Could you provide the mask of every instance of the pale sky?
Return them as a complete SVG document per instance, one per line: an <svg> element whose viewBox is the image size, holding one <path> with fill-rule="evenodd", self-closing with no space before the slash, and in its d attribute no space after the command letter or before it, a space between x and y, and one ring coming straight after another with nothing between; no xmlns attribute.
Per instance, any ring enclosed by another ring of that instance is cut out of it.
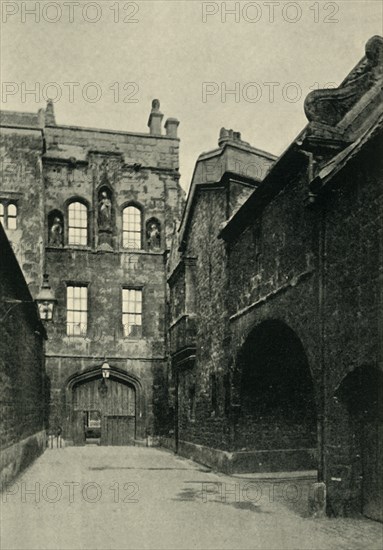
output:
<svg viewBox="0 0 383 550"><path fill-rule="evenodd" d="M45 104L43 91L53 98L59 90L62 96L55 103L57 123L130 131L146 132L152 98L159 98L164 118L175 117L180 120L179 135L181 139L180 167L182 187L188 188L196 159L200 153L216 147L221 126L242 132L242 138L254 146L279 155L306 124L303 108L304 98L312 88L332 83L338 85L364 54L364 44L373 34L382 34L382 4L380 0L272 2L202 2L198 0L96 1L21 2L1 0L2 14L1 63L2 109L36 111ZM22 92L34 88L40 97ZM203 98L204 82L211 94ZM71 102L69 82L75 83ZM224 13L237 5L237 14ZM224 94L225 86L227 91L237 89L237 94ZM102 94L98 101L91 102L97 92ZM36 14L27 14L35 6ZM45 87L54 81L55 87Z"/></svg>

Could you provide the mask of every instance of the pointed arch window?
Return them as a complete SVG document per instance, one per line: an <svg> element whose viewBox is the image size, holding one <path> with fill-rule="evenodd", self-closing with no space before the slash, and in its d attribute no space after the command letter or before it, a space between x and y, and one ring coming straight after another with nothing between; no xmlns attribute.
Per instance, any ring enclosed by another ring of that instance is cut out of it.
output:
<svg viewBox="0 0 383 550"><path fill-rule="evenodd" d="M87 207L82 203L77 201L69 204L68 209L68 245L77 245L86 246L88 243L88 216Z"/></svg>
<svg viewBox="0 0 383 550"><path fill-rule="evenodd" d="M124 208L123 213L123 247L131 249L142 249L142 214L140 209L135 206L131 205Z"/></svg>

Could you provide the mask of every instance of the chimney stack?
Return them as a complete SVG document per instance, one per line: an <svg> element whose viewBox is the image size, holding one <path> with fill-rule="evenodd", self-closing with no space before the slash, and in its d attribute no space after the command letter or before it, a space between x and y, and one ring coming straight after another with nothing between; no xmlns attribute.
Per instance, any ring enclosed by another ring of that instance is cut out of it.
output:
<svg viewBox="0 0 383 550"><path fill-rule="evenodd" d="M40 108L38 111L38 122L39 128L43 128L42 129L45 127L45 110L44 108Z"/></svg>
<svg viewBox="0 0 383 550"><path fill-rule="evenodd" d="M56 121L55 118L53 101L50 98L47 102L47 104L45 112L45 125L49 126L56 125Z"/></svg>
<svg viewBox="0 0 383 550"><path fill-rule="evenodd" d="M152 107L148 122L148 126L150 130L150 135L161 135L161 126L163 115L160 111L160 103L158 99L154 99L152 102Z"/></svg>
<svg viewBox="0 0 383 550"><path fill-rule="evenodd" d="M219 147L222 147L225 143L230 142L240 142L242 141L240 132L233 131L232 129L221 128L218 143Z"/></svg>
<svg viewBox="0 0 383 550"><path fill-rule="evenodd" d="M168 118L165 123L166 135L171 138L177 138L177 130L179 125L179 121L175 118Z"/></svg>

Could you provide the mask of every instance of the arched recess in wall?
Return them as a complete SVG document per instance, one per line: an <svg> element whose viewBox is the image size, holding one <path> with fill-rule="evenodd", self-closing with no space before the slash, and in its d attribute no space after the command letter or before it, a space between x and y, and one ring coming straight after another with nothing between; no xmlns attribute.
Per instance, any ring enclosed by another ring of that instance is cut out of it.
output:
<svg viewBox="0 0 383 550"><path fill-rule="evenodd" d="M332 424L333 440L337 442L341 449L342 457L337 457L336 464L342 464L347 468L347 472L333 471L329 474L335 477L341 476L349 484L347 488L347 497L340 505L342 513L361 513L375 520L383 521L383 371L376 366L367 365L358 367L346 375L335 393L334 400L339 402L341 406L338 410L336 421ZM329 496L332 507L336 513L338 496L329 486Z"/></svg>
<svg viewBox="0 0 383 550"><path fill-rule="evenodd" d="M238 374L240 378L239 389L240 418L236 446L241 449L317 449L317 413L315 389L306 353L297 334L283 322L278 320L269 320L261 323L250 331L237 357ZM307 470L316 467L316 460L311 464L307 464ZM310 456L308 451L305 456Z"/></svg>
<svg viewBox="0 0 383 550"><path fill-rule="evenodd" d="M115 210L114 195L112 187L104 182L97 190L97 205L96 214L97 218L96 222L98 234L98 244L108 244L109 246L113 246L113 238L115 234Z"/></svg>
<svg viewBox="0 0 383 550"><path fill-rule="evenodd" d="M59 209L55 209L48 213L47 223L48 239L48 246L57 247L62 247L64 244L64 215Z"/></svg>
<svg viewBox="0 0 383 550"><path fill-rule="evenodd" d="M140 380L135 376L110 364L108 378L103 377L101 366L97 366L75 374L68 378L64 387L66 417L64 437L77 445L82 445L86 443L87 431L87 415L91 412L98 412L100 417L101 445L109 445L134 444L134 440L145 438L145 414L144 397ZM130 437L130 441L118 439L126 436Z"/></svg>
<svg viewBox="0 0 383 550"><path fill-rule="evenodd" d="M145 233L147 250L152 251L157 251L161 250L162 244L162 239L161 224L159 220L155 217L151 217L146 223L146 229Z"/></svg>
<svg viewBox="0 0 383 550"><path fill-rule="evenodd" d="M122 246L126 249L134 249L138 250L143 248L143 208L140 203L133 201L129 201L122 206Z"/></svg>

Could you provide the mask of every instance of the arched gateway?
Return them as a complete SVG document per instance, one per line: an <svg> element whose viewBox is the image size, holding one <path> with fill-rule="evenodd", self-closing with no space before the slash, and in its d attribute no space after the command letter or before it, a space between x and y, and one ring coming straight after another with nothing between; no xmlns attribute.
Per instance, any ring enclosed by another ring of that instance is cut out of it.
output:
<svg viewBox="0 0 383 550"><path fill-rule="evenodd" d="M317 469L317 411L313 381L305 352L300 340L294 331L281 321L271 320L260 323L249 334L237 357L238 376L240 380L239 389L240 414L236 432L236 449L243 451L261 451L261 460L256 460L255 469L264 471Z"/></svg>
<svg viewBox="0 0 383 550"><path fill-rule="evenodd" d="M103 376L102 367L98 366L73 375L69 379L66 384L66 416L65 437L75 445L83 445L87 443L97 443L103 445L134 445L136 439L142 437L142 394L139 379L119 369L108 366L107 377Z"/></svg>

